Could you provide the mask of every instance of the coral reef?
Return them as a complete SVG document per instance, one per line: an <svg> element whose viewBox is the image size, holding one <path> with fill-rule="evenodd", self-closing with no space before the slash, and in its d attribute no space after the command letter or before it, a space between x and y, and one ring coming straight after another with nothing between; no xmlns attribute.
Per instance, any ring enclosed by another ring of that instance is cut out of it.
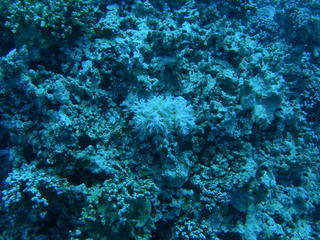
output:
<svg viewBox="0 0 320 240"><path fill-rule="evenodd" d="M0 4L0 99L0 182L0 239L42 240L46 239L97 240L160 240L320 240L320 80L320 3L316 0L296 1L256 0L185 0L181 1L129 0L2 0Z"/></svg>

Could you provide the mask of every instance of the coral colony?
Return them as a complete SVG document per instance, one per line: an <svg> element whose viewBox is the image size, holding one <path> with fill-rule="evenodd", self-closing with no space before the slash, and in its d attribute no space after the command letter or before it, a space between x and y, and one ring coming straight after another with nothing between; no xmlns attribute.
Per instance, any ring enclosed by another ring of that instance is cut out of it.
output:
<svg viewBox="0 0 320 240"><path fill-rule="evenodd" d="M320 0L74 0L0 0L0 211L0 239L7 240L293 240L320 240Z"/></svg>

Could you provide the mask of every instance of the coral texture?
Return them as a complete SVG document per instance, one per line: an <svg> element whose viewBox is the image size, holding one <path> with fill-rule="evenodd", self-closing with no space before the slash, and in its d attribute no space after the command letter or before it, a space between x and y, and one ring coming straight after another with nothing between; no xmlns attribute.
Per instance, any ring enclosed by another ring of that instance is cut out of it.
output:
<svg viewBox="0 0 320 240"><path fill-rule="evenodd" d="M314 0L116 0L0 0L0 240L42 240L47 239L100 240L320 240L320 41L320 0Z"/></svg>
<svg viewBox="0 0 320 240"><path fill-rule="evenodd" d="M161 96L156 96L158 97L153 97L147 100L139 100L134 103L130 108L134 115L133 119L133 123L135 130L138 134L140 139L143 140L150 136L154 137L158 139L170 137L168 136L175 134L187 135L192 129L195 125L195 119L192 108L183 97L175 97L169 96L165 97Z"/></svg>

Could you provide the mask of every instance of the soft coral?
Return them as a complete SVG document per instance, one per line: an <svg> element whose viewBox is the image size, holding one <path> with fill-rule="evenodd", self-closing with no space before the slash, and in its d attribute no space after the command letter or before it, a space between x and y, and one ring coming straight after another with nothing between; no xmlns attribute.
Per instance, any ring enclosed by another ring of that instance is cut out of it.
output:
<svg viewBox="0 0 320 240"><path fill-rule="evenodd" d="M182 97L162 96L155 96L147 100L138 100L130 107L134 114L133 121L134 129L138 132L140 140L144 140L148 137L165 138L172 134L187 135L190 131L195 125L195 120L192 107L188 105L186 100Z"/></svg>

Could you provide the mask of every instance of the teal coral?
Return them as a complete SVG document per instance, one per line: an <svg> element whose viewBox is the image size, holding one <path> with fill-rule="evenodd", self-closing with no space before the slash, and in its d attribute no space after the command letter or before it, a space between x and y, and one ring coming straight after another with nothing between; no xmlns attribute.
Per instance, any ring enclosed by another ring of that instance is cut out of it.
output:
<svg viewBox="0 0 320 240"><path fill-rule="evenodd" d="M23 42L29 42L34 44L49 45L56 44L62 41L70 39L72 37L80 36L86 32L88 28L92 27L95 22L95 16L97 9L87 0L82 1L66 0L52 1L46 0L35 1L31 0L25 1L10 1L13 3L8 3L8 15L6 23L6 27L10 28L10 30L20 38L19 40Z"/></svg>
<svg viewBox="0 0 320 240"><path fill-rule="evenodd" d="M126 239L129 237L132 239L141 240L150 239L152 231L155 227L153 217L154 211L153 206L157 201L157 193L159 190L151 180L143 180L128 178L121 178L118 177L105 181L102 185L98 185L89 189L88 190L87 207L83 209L80 221L82 222L78 232L81 232L80 236L92 239Z"/></svg>
<svg viewBox="0 0 320 240"><path fill-rule="evenodd" d="M3 190L1 194L2 196L3 209L9 216L5 221L8 227L0 236L11 240L15 235L15 238L33 238L33 232L42 231L41 229L45 228L53 214L66 214L67 210L63 209L57 210L58 205L67 200L71 190L66 181L56 176L50 176L44 171L36 169L36 166L30 165L23 165L18 169L14 169L5 180L6 185L8 190ZM57 217L57 221L64 221L64 216ZM32 224L28 226L27 222ZM73 210L69 209L70 213ZM53 196L55 200L53 202ZM38 222L40 224L34 224Z"/></svg>
<svg viewBox="0 0 320 240"><path fill-rule="evenodd" d="M112 0L0 0L0 164L0 239L86 239L155 240L159 239L204 240L285 240L320 240L319 194L320 94L319 1L231 0L161 0L116 1Z"/></svg>

